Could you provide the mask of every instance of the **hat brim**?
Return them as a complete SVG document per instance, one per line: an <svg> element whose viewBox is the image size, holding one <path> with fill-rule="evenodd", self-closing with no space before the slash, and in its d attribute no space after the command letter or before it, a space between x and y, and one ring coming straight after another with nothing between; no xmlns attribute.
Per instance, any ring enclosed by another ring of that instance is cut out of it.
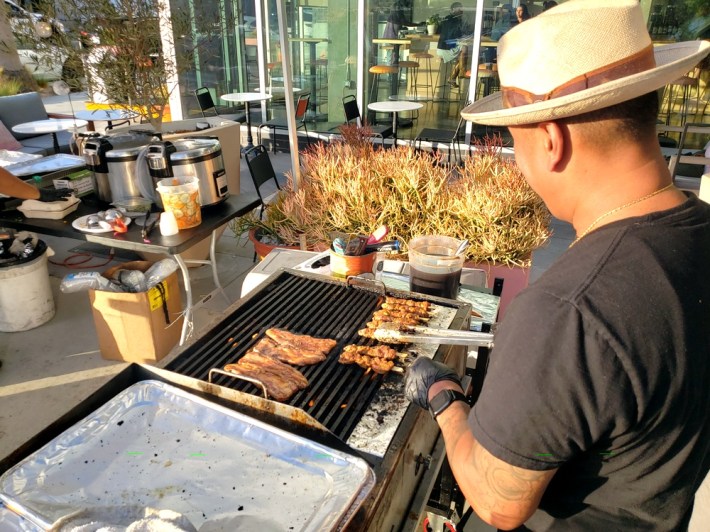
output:
<svg viewBox="0 0 710 532"><path fill-rule="evenodd" d="M627 101L658 89L688 73L710 50L710 42L702 41L690 41L659 46L654 49L656 64L655 68L561 97L516 107L508 108L503 107L502 94L498 92L473 103L463 109L460 115L466 120L487 125L502 126L530 124L573 116L596 110Z"/></svg>

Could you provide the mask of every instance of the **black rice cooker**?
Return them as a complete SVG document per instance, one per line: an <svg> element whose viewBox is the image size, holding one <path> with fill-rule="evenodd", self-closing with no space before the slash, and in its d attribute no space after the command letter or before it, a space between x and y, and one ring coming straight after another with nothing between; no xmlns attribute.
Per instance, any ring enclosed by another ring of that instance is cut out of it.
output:
<svg viewBox="0 0 710 532"><path fill-rule="evenodd" d="M204 207L220 203L226 199L229 194L227 180L219 139L208 137L195 137L169 141L157 141L151 142L147 149L146 156L150 175L153 179L156 186L161 179L172 177L196 177L199 183L200 206Z"/></svg>

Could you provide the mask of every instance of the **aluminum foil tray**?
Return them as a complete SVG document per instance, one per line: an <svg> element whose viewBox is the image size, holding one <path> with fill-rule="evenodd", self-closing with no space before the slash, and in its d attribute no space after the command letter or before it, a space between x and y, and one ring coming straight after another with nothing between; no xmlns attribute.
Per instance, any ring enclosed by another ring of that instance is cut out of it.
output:
<svg viewBox="0 0 710 532"><path fill-rule="evenodd" d="M84 166L85 162L82 157L68 154L55 154L36 160L31 160L12 164L5 166L5 169L16 176L31 176L35 174L39 174L58 171L70 168Z"/></svg>
<svg viewBox="0 0 710 532"><path fill-rule="evenodd" d="M105 508L108 515L115 515L117 509L143 507L174 511L185 517L199 530L300 530L317 531L338 529L343 526L374 485L374 474L365 461L276 428L158 381L147 380L132 385L0 477L0 499L11 510L44 528L73 513L98 511Z"/></svg>

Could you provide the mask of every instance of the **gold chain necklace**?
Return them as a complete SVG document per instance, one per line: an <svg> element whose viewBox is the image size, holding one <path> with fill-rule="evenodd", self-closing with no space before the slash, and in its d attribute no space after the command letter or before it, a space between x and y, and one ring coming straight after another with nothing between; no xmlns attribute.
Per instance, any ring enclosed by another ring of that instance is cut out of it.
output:
<svg viewBox="0 0 710 532"><path fill-rule="evenodd" d="M642 197L629 202L604 213L598 217L574 240L570 246L571 247L584 237L595 228L600 221L622 210L651 198L669 189L674 185L671 183L660 189L654 191Z"/></svg>

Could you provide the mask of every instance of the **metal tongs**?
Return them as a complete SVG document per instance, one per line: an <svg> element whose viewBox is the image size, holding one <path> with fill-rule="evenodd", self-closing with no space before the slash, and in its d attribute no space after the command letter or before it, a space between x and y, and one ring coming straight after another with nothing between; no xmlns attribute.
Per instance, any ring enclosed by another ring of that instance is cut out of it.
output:
<svg viewBox="0 0 710 532"><path fill-rule="evenodd" d="M394 323L383 323L372 333L375 339L385 342L408 343L433 344L460 345L492 348L494 335L490 333L444 329L437 329L420 326L404 326Z"/></svg>

